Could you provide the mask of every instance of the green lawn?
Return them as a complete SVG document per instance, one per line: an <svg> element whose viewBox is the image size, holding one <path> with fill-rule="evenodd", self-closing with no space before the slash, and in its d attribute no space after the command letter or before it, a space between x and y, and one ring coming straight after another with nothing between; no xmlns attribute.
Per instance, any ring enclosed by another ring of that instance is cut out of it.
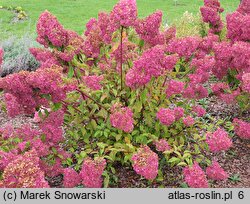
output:
<svg viewBox="0 0 250 204"><path fill-rule="evenodd" d="M117 0L0 0L0 6L22 6L29 16L29 19L20 23L10 23L13 16L11 12L0 9L0 39L6 38L13 33L19 35L21 35L29 31L34 34L36 22L41 12L47 9L48 10L53 13L66 28L75 30L80 34L85 29L85 25L89 18L96 17L99 11L110 11ZM158 9L164 11L164 21L170 23L175 19L180 17L186 11L196 13L199 11L199 7L203 4L203 0L177 0L177 5L175 5L174 0L137 0L139 12L139 16L143 17L153 12ZM231 12L235 10L239 4L239 0L221 0L222 5L225 9L226 12Z"/></svg>

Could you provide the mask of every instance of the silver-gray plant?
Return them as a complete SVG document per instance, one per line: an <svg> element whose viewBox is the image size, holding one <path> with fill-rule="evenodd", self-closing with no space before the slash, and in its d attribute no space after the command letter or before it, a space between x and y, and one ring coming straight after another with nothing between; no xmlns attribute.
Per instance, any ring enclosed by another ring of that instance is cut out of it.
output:
<svg viewBox="0 0 250 204"><path fill-rule="evenodd" d="M9 74L18 72L22 70L33 71L37 69L39 65L39 64L33 56L29 51L29 48L38 46L36 42L34 40L30 35L26 34L26 35L20 38L13 36L8 39L3 41L4 42L0 42L0 47L2 47L4 51L4 61L2 65L2 71L0 74L3 77Z"/></svg>

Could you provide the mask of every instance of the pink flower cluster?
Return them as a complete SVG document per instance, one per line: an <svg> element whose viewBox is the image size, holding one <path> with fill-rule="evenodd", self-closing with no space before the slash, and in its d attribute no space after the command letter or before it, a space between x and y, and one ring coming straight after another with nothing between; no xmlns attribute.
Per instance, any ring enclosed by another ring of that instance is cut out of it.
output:
<svg viewBox="0 0 250 204"><path fill-rule="evenodd" d="M238 10L226 16L227 24L227 37L233 41L233 42L238 41L249 41L250 39L250 19L249 4L249 0L246 0L242 2Z"/></svg>
<svg viewBox="0 0 250 204"><path fill-rule="evenodd" d="M241 80L241 78L242 74L246 73L250 73L250 46L248 42L235 42L232 47L232 56L231 67L235 69L237 69L238 73L239 73L237 77Z"/></svg>
<svg viewBox="0 0 250 204"><path fill-rule="evenodd" d="M166 95L169 99L172 95L178 94L181 94L182 93L184 89L185 83L180 81L174 80L170 80L167 85L166 94Z"/></svg>
<svg viewBox="0 0 250 204"><path fill-rule="evenodd" d="M160 152L164 152L171 149L168 143L165 139L161 139L154 142L155 147L156 145L156 150Z"/></svg>
<svg viewBox="0 0 250 204"><path fill-rule="evenodd" d="M249 4L250 6L250 0L241 0L241 2L237 10L239 12L246 15L250 15L250 9Z"/></svg>
<svg viewBox="0 0 250 204"><path fill-rule="evenodd" d="M159 119L161 123L167 126L173 125L172 124L176 121L177 121L183 117L184 117L184 109L180 107L177 107L173 109L165 108L160 108L158 112L157 113L157 119Z"/></svg>
<svg viewBox="0 0 250 204"><path fill-rule="evenodd" d="M214 43L213 49L215 56L215 58L216 62L214 67L212 70L213 73L217 78L222 79L227 73L229 68L230 68L232 56L232 51L231 44L228 42L224 41L219 43Z"/></svg>
<svg viewBox="0 0 250 204"><path fill-rule="evenodd" d="M73 188L81 183L81 179L79 175L74 169L70 168L67 168L63 170L63 184L65 188Z"/></svg>
<svg viewBox="0 0 250 204"><path fill-rule="evenodd" d="M242 120L235 118L233 121L235 128L235 133L240 137L243 139L250 139L250 123L248 122L246 122Z"/></svg>
<svg viewBox="0 0 250 204"><path fill-rule="evenodd" d="M146 179L151 180L155 179L158 173L158 155L151 150L148 146L144 146L140 148L139 148L138 152L133 155L132 158L133 164L133 168L137 174L138 174L145 177Z"/></svg>
<svg viewBox="0 0 250 204"><path fill-rule="evenodd" d="M206 176L204 172L201 168L197 162L194 162L193 166L192 167L188 167L188 166L183 169L183 173L185 178L185 181L190 187L195 188L208 188L208 182Z"/></svg>
<svg viewBox="0 0 250 204"><path fill-rule="evenodd" d="M125 131L123 132L128 132L128 133L133 131L134 127L133 123L134 123L133 117L133 113L130 108L126 107L119 107L121 106L114 104L111 109L112 112L110 116L110 121L112 126L116 128Z"/></svg>
<svg viewBox="0 0 250 204"><path fill-rule="evenodd" d="M82 183L85 187L90 188L100 188L102 185L102 179L101 177L104 170L106 166L106 162L105 159L101 158L91 159L92 158L87 158L86 160L85 158L83 165L82 164L82 169L79 175L82 180Z"/></svg>
<svg viewBox="0 0 250 204"><path fill-rule="evenodd" d="M198 37L184 37L186 38L179 39L175 38L170 41L166 48L166 51L172 53L176 53L180 56L178 57L184 57L185 59L189 59L197 50L198 47L201 41L202 40Z"/></svg>
<svg viewBox="0 0 250 204"><path fill-rule="evenodd" d="M35 72L20 72L15 74L9 75L7 77L0 79L0 88L5 91L5 99L6 99L9 116L13 117L22 113L29 114L33 114L36 108L40 106L48 107L48 100L41 96L45 94L51 96L51 100L56 103L66 98L66 93L75 89L75 86L72 84L63 84L62 78L61 67L54 67L52 68L39 69Z"/></svg>
<svg viewBox="0 0 250 204"><path fill-rule="evenodd" d="M51 42L53 46L60 47L65 44L66 44L67 40L67 32L63 27L58 21L56 17L51 14L50 12L46 11L40 15L37 25L37 33L38 35L37 40L38 42L46 47L48 47Z"/></svg>
<svg viewBox="0 0 250 204"><path fill-rule="evenodd" d="M243 86L243 90L249 93L250 93L250 72L248 73L247 73L242 76Z"/></svg>
<svg viewBox="0 0 250 204"><path fill-rule="evenodd" d="M183 117L183 121L184 125L189 126L187 127L194 125L195 121L194 118L190 117L192 116L188 116L184 118Z"/></svg>
<svg viewBox="0 0 250 204"><path fill-rule="evenodd" d="M211 166L207 167L206 169L206 173L208 177L209 178L215 180L225 180L229 177L228 175L219 164L217 161L213 161Z"/></svg>
<svg viewBox="0 0 250 204"><path fill-rule="evenodd" d="M152 77L158 77L167 70L172 70L176 64L179 58L175 55L171 55L165 56L164 50L162 46L156 46L144 52L142 56L139 59L134 62L134 66L130 69L126 75L126 85L132 88L136 88L142 86L146 84L150 81Z"/></svg>
<svg viewBox="0 0 250 204"><path fill-rule="evenodd" d="M192 99L200 99L208 97L208 91L205 87L200 84L196 84L192 83L183 91L183 95L185 98Z"/></svg>
<svg viewBox="0 0 250 204"><path fill-rule="evenodd" d="M63 132L62 127L64 120L64 112L61 110L59 110L55 112L51 112L47 118L40 124L39 125L40 128L46 136L46 141L52 143L56 144L63 140Z"/></svg>
<svg viewBox="0 0 250 204"><path fill-rule="evenodd" d="M196 113L198 117L201 117L205 115L206 114L206 110L202 108L202 107L198 105L199 106L194 106L192 109L192 111Z"/></svg>
<svg viewBox="0 0 250 204"><path fill-rule="evenodd" d="M120 63L122 59L122 63L127 62L129 60L133 60L137 59L138 56L136 52L135 54L135 49L137 48L136 44L135 44L131 42L126 38L123 38L122 45L123 46L121 47L121 43L111 54L111 59L115 59L116 63L119 64L119 72L120 70ZM122 48L122 53L123 53L121 57L121 48Z"/></svg>
<svg viewBox="0 0 250 204"><path fill-rule="evenodd" d="M105 78L102 76L98 76L92 75L94 76L84 76L82 77L83 81L87 87L93 90L100 90L102 87L103 86L99 83Z"/></svg>
<svg viewBox="0 0 250 204"><path fill-rule="evenodd" d="M201 14L204 22L209 23L210 25L210 32L213 33L218 33L223 29L223 25L222 21L220 17L220 12L221 14L224 10L224 9L220 7L220 4L218 0L204 0L204 6L200 8Z"/></svg>
<svg viewBox="0 0 250 204"><path fill-rule="evenodd" d="M39 158L35 150L30 150L32 151L27 152L22 155L17 156L8 164L4 170L3 175L3 179L0 183L0 187L9 188L48 188L49 186L47 181L45 181L45 177L44 172L40 169L39 164Z"/></svg>
<svg viewBox="0 0 250 204"><path fill-rule="evenodd" d="M239 89L233 90L235 91L230 91L230 87L226 83L222 82L217 82L219 83L212 84L211 87L212 90L215 95L225 102L229 104L237 102L236 101L236 97L240 94L240 90Z"/></svg>
<svg viewBox="0 0 250 204"><path fill-rule="evenodd" d="M157 119L159 119L162 124L168 126L172 125L175 121L176 120L175 115L173 110L164 108L160 108L158 112L157 113Z"/></svg>
<svg viewBox="0 0 250 204"><path fill-rule="evenodd" d="M116 29L117 29L122 26L128 28L126 27L134 26L135 23L137 19L137 9L136 0L120 0L114 7L110 14L110 19Z"/></svg>
<svg viewBox="0 0 250 204"><path fill-rule="evenodd" d="M156 11L156 12L150 15L144 19L139 19L136 24L135 27L136 32L137 32L141 39L142 39L146 42L152 46L165 44L164 43L164 33L161 33L160 30L159 31L162 21L162 12L160 11Z"/></svg>
<svg viewBox="0 0 250 204"><path fill-rule="evenodd" d="M40 67L41 69L45 68L49 68L54 65L56 65L60 66L60 62L58 60L53 54L50 50L45 49L41 48L31 48L29 49L31 54L36 58L36 60L40 62Z"/></svg>
<svg viewBox="0 0 250 204"><path fill-rule="evenodd" d="M210 151L216 153L220 151L227 150L232 146L232 141L227 132L224 130L220 128L219 128L213 133L207 133L206 137L206 141L209 147Z"/></svg>

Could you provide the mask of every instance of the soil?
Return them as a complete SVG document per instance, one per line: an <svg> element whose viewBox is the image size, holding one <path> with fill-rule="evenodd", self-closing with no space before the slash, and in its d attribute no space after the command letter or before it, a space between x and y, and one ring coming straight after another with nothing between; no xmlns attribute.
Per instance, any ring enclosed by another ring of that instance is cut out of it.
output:
<svg viewBox="0 0 250 204"><path fill-rule="evenodd" d="M211 187L216 188L250 188L250 140L243 140L235 136L233 138L233 147L229 151L216 154L210 154L211 158L216 158L224 170L228 173L230 178L226 181L212 182L210 184ZM171 188L183 187L182 168L177 166L173 167L165 166L162 173L163 173L164 177L162 181L155 181L151 183L145 179L138 175L130 168L117 165L115 166L116 172L117 182L111 182L110 187L127 188L148 188L146 187L156 188L160 187ZM245 112L241 115L239 108L235 105L228 105L221 101L213 97L208 99L207 107L207 111L214 117L218 119L220 118L224 119L226 118L230 120L236 117L243 119L250 118L250 112ZM7 123L11 123L15 127L20 127L25 124L30 124L33 126L35 126L31 117L25 116L19 116L15 118L8 118L6 113L1 108L0 113L0 127L4 127ZM51 187L59 188L63 187L62 180L64 176L60 175L52 178L46 178L48 181ZM232 179L233 176L239 179ZM2 101L2 97L0 97L0 102ZM112 180L112 174L111 177Z"/></svg>

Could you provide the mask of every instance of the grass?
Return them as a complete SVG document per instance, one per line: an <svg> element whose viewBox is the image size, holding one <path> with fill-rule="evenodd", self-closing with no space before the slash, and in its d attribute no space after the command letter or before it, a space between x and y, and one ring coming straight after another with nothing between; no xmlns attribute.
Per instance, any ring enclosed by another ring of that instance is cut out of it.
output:
<svg viewBox="0 0 250 204"><path fill-rule="evenodd" d="M92 17L97 17L98 11L110 11L118 0L44 0L1 0L0 6L21 6L29 16L29 19L18 23L10 23L13 17L13 13L0 9L0 40L7 37L12 34L21 35L28 32L34 33L35 31L36 22L41 12L47 9L55 15L64 26L65 28L74 30L80 33L82 33L88 20ZM199 7L203 5L203 0L137 0L139 17L144 17L157 10L162 10L164 13L164 22L170 24L175 19L180 18L185 11L195 13L199 12ZM221 0L221 4L225 9L225 13L234 11L237 7L239 3L239 0Z"/></svg>

